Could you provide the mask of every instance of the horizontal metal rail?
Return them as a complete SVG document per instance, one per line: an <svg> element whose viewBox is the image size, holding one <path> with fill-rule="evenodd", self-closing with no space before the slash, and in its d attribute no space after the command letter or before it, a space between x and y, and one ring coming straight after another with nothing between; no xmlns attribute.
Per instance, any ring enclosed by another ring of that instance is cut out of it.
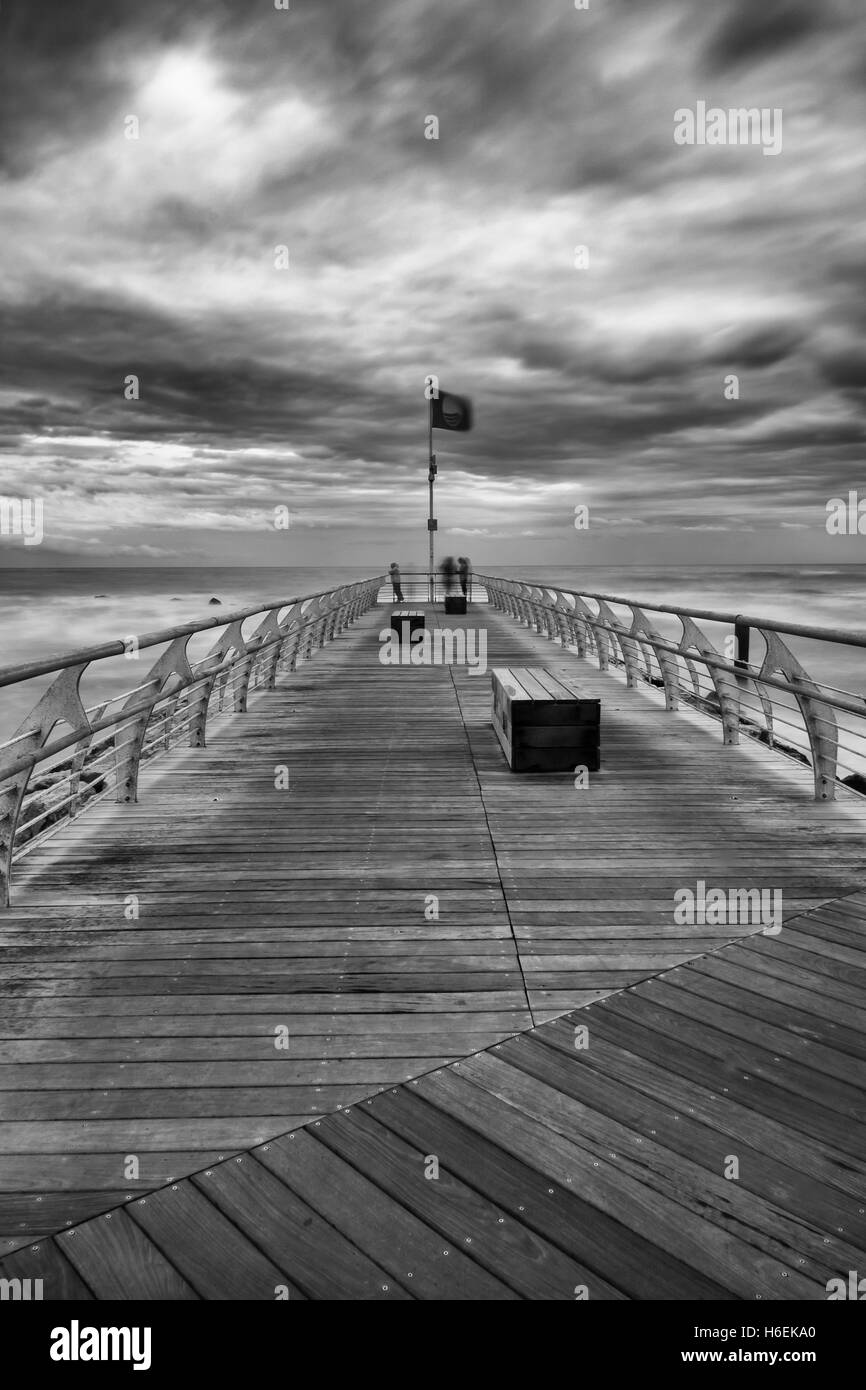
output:
<svg viewBox="0 0 866 1390"><path fill-rule="evenodd" d="M374 606L385 577L380 575L322 592L274 601L124 640L114 641L34 662L0 669L0 687L23 685L37 677L54 674L53 681L18 728L0 746L0 906L9 906L13 863L68 822L113 791L116 802L137 802L139 767L184 737L191 747L204 747L210 718L224 709L228 694L233 713L245 713L250 686L274 689L279 671L291 671ZM119 655L136 660L142 650L162 648L144 679L122 693L85 708L78 688L84 673ZM193 636L220 628L215 643L202 658L191 662L187 649ZM249 636L243 636L243 623L252 617L261 619ZM69 732L53 737L58 724L68 726Z"/></svg>
<svg viewBox="0 0 866 1390"><path fill-rule="evenodd" d="M431 602L442 601L448 592L457 593L461 592L459 577L456 573L453 578L450 590L447 589L441 571L412 571L402 570L400 582L405 602ZM477 576L470 570L467 577L467 597L469 601L487 603L487 596L483 586L476 582ZM386 575L380 593L380 601L390 601L393 596L393 586L390 575Z"/></svg>
<svg viewBox="0 0 866 1390"><path fill-rule="evenodd" d="M866 792L866 696L812 678L785 639L832 643L858 653L866 647L866 633L788 623L776 619L643 601L615 595L565 589L560 585L539 581L530 583L476 573L494 607L564 645L575 647L580 655L594 654L601 670L621 665L631 688L641 680L664 690L666 709L676 711L680 701L721 721L724 744L738 744L741 731L812 767L816 799L833 800L839 780L859 792ZM709 622L732 627L721 652L698 623ZM647 614L663 614L679 621L680 633L672 638L661 633ZM754 633L763 643L759 661L750 660L750 639ZM777 735L778 724L792 730L781 740ZM840 748L853 759L844 763L838 758ZM853 743L840 739L840 733L851 736ZM841 714L851 717L840 725Z"/></svg>

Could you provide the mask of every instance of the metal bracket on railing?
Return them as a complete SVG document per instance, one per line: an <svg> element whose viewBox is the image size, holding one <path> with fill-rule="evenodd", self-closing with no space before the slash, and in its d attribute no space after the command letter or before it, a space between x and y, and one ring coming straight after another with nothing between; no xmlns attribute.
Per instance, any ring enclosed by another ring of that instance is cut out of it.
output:
<svg viewBox="0 0 866 1390"><path fill-rule="evenodd" d="M131 708L139 709L145 703L143 711L135 716L128 725L119 725L115 735L116 801L126 803L137 801L138 776L142 749L153 710L160 698L171 693L174 686L192 682L193 676L186 654L188 635L174 639L153 665L143 683L121 706L121 713Z"/></svg>
<svg viewBox="0 0 866 1390"><path fill-rule="evenodd" d="M20 759L39 750L44 746L58 722L65 722L73 732L80 732L82 736L92 735L91 725L79 693L79 683L87 662L64 670L56 677L27 718L18 728L7 746L0 754L0 786L2 786L4 768L10 768ZM15 774L10 784L0 790L0 898L4 907L9 905L10 883L15 836L24 799L34 770L33 766Z"/></svg>
<svg viewBox="0 0 866 1390"><path fill-rule="evenodd" d="M760 703L765 723L768 746L772 748L774 743L773 705L764 686L754 680L749 671L750 627L746 620L736 619L734 626L735 652L734 664L737 669L737 684L742 688L748 680L752 680Z"/></svg>
<svg viewBox="0 0 866 1390"><path fill-rule="evenodd" d="M70 819L74 819L79 809L80 797L79 792L82 772L86 764L87 758L92 746L94 736L92 731L83 738L74 755L71 762L69 815ZM104 714L109 702L105 702L96 708L94 722L98 723Z"/></svg>
<svg viewBox="0 0 866 1390"><path fill-rule="evenodd" d="M578 637L573 608L569 607L565 595L556 592L554 596L554 603L558 632L562 646L577 645L579 654L583 655L581 644L585 652L585 638L582 631Z"/></svg>
<svg viewBox="0 0 866 1390"><path fill-rule="evenodd" d="M816 800L830 800L835 798L835 782L838 748L838 725L834 709L820 698L820 688L814 683L777 633L757 628L766 643L766 653L758 678L780 674L789 682L793 680L800 689L792 692L801 712L810 744Z"/></svg>
<svg viewBox="0 0 866 1390"><path fill-rule="evenodd" d="M529 584L478 574L494 606L517 621L565 641L568 634L582 657L595 645L600 670L605 671L619 649L625 665L628 685L635 686L641 674L641 658L653 678L650 653L655 653L664 686L667 707L674 710L682 694L680 661L688 672L696 704L711 708L712 698L702 692L697 663L702 663L711 680L725 745L738 744L741 727L752 733L758 730L771 748L775 745L773 691L790 688L803 719L810 747L816 799L833 799L839 766L839 726L836 709L862 716L857 697L843 691L830 694L812 680L777 632L846 644L862 651L866 642L863 634L798 626L785 627L770 620L660 605L656 611L677 617L683 629L680 641L666 642L648 620L644 608L654 611L656 606L647 602L642 606L628 598L591 593L585 596L553 586ZM734 624L736 654L732 660L725 659L697 624L695 618ZM766 656L759 672L749 665L748 641L751 628L760 634L766 645ZM766 724L765 736L758 723L740 715L749 685L753 687ZM616 617L611 602L629 608L633 617L630 629ZM844 780L855 784L863 780L859 773ZM587 598L599 607L596 615L588 605Z"/></svg>
<svg viewBox="0 0 866 1390"><path fill-rule="evenodd" d="M588 642L596 653L600 670L608 669L608 645L606 634L597 627L594 621L596 617L582 598L573 594L575 616L579 624L577 642L579 655L585 656Z"/></svg>
<svg viewBox="0 0 866 1390"><path fill-rule="evenodd" d="M633 689L637 684L639 676L638 657L638 645L625 626L617 617L605 601L597 598L599 617L605 625L604 631L606 640L613 637L620 649L626 670L627 686Z"/></svg>
<svg viewBox="0 0 866 1390"><path fill-rule="evenodd" d="M630 605L633 618L631 634L651 647L658 663L665 692L666 710L676 711L678 707L679 683L679 672L676 659L664 646L659 646L666 641L653 626L643 610L636 605ZM647 659L648 677L652 680L651 667Z"/></svg>
<svg viewBox="0 0 866 1390"><path fill-rule="evenodd" d="M247 677L247 688L257 652L270 641L272 645L266 648L265 661L265 672L263 684L266 689L275 689L276 669L282 644L278 640L281 631L278 619L279 607L268 611L262 621L254 630L247 642L247 649L253 653L253 660L250 664L250 672ZM246 706L246 690L244 696L244 709Z"/></svg>
<svg viewBox="0 0 866 1390"><path fill-rule="evenodd" d="M204 747L209 708L216 683L220 683L220 700L229 678L234 683L234 711L244 712L251 679L264 668L266 685L273 688L278 667L290 653L292 670L304 637L308 657L314 644L322 646L375 603L384 575L303 599L298 597L272 607L234 611L210 652L191 669L186 648L191 636L222 627L216 618L142 638L142 646L155 649L161 641L170 642L137 689L100 705L92 724L77 691L82 674L96 661L120 655L125 643L116 642L70 654L55 663L36 663L7 672L7 686L54 671L59 673L20 727L0 752L0 903L9 906L11 865L20 852L21 830L49 815L48 826L71 819L93 799L81 788L89 764L107 762L98 778L110 783L112 760L117 800L126 802L137 800L139 765L147 752L170 746L179 709L192 747ZM69 779L69 791L53 814L54 803L32 816L34 768L53 757L52 750L69 758L51 768ZM248 642L243 638L242 623L256 617L260 622ZM68 723L70 731L45 748L57 723ZM27 849L41 842L41 832L28 839ZM107 718L104 711L125 701ZM287 610L281 622L276 619L283 607ZM98 757L92 756L98 738Z"/></svg>
<svg viewBox="0 0 866 1390"><path fill-rule="evenodd" d="M740 702L739 691L734 676L714 662L706 667L712 680L723 728L723 742L727 745L735 745L739 742ZM697 651L700 656L709 656L722 663L724 659L709 639L690 617L681 614L679 618L682 629L682 637L678 646L684 658L689 651Z"/></svg>

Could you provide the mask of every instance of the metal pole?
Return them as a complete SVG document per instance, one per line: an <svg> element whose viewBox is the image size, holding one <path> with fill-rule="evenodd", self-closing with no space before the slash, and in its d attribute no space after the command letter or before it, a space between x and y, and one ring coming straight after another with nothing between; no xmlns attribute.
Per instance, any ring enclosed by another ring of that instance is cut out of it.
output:
<svg viewBox="0 0 866 1390"><path fill-rule="evenodd" d="M428 475L429 491L428 539L429 543L429 573L428 582L429 600L432 604L435 598L434 577L434 530L432 525L434 517L433 491L434 479L433 430L433 399L431 394L429 402L428 429L428 443L429 471Z"/></svg>

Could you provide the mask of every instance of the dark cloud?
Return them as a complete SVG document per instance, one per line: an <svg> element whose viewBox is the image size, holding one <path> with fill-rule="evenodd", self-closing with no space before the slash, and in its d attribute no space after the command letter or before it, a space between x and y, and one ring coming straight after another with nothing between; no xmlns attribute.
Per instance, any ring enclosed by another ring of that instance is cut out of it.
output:
<svg viewBox="0 0 866 1390"><path fill-rule="evenodd" d="M863 437L863 113L843 80L831 109L826 96L862 38L863 22L837 5L616 3L579 12L560 0L511 7L492 0L338 0L278 12L266 1L183 6L172 0L53 0L41 5L7 0L1 10L8 255L0 269L3 487L44 488L69 519L69 546L88 543L87 527L117 528L117 544L153 542L152 527L196 527L213 538L289 486L309 525L411 525L423 502L427 373L475 399L475 433L438 439L443 494L465 529L566 526L572 482L606 497L608 526L658 522L668 506L694 524L705 499L725 504L721 526L754 496L779 497L779 478L796 479L785 504L815 508L828 473L843 471ZM672 141L674 110L701 97L742 104L742 74L765 63L768 104L785 106L784 150L682 148ZM124 377L140 377L141 400L123 401ZM141 117L140 140L124 139L125 114ZM740 374L741 399L725 400L724 377ZM275 246L290 248L291 270L275 271ZM440 118L440 140L423 139L426 116ZM589 267L574 265L576 245L589 246Z"/></svg>
<svg viewBox="0 0 866 1390"><path fill-rule="evenodd" d="M833 10L832 0L821 0L820 5L811 0L762 0L757 4L752 0L737 0L727 6L727 12L719 24L706 50L705 59L708 69L715 73L782 53L789 47L802 42L828 24Z"/></svg>
<svg viewBox="0 0 866 1390"><path fill-rule="evenodd" d="M824 354L821 365L824 377L832 385L843 390L866 391L866 348L861 344L852 344L847 349Z"/></svg>
<svg viewBox="0 0 866 1390"><path fill-rule="evenodd" d="M804 331L794 323L765 324L759 327L737 328L721 336L717 344L713 344L705 357L706 361L726 366L731 370L772 366L792 356L804 341Z"/></svg>

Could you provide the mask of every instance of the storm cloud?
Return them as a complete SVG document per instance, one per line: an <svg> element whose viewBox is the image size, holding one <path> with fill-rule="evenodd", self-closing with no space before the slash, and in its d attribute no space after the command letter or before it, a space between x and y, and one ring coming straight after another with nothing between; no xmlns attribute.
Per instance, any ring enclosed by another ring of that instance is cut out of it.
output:
<svg viewBox="0 0 866 1390"><path fill-rule="evenodd" d="M437 435L441 537L472 535L474 559L575 559L574 504L590 504L593 558L716 555L780 558L822 554L825 500L858 482L864 439L864 69L866 12L851 3L594 3L427 0L338 0L283 9L236 0L193 7L163 0L7 0L0 11L3 72L0 493L45 499L46 555L299 563L375 559L383 549L421 560L426 539L426 375L473 398L477 428L469 435ZM673 113L697 103L783 110L783 151L771 160L754 147L677 146ZM275 506L287 504L295 521L288 540L267 525ZM0 557L20 560L22 547L3 537ZM139 379L138 400L124 396L128 377ZM693 530L712 529L694 552Z"/></svg>

